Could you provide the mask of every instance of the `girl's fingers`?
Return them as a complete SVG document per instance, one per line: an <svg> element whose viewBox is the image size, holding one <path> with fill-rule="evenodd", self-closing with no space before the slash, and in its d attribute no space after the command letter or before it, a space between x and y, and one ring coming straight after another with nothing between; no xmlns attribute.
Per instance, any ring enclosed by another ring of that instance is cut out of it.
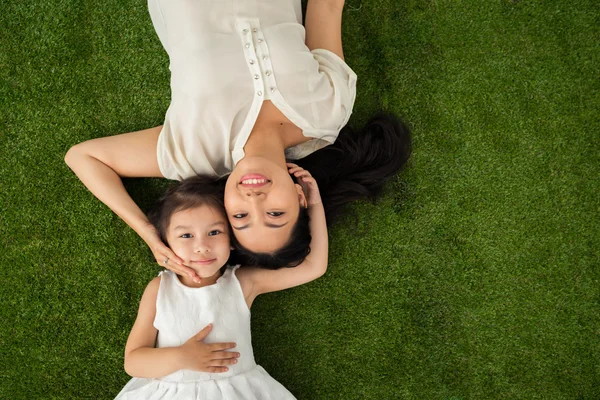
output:
<svg viewBox="0 0 600 400"><path fill-rule="evenodd" d="M238 358L233 358L229 359L225 359L211 360L210 365L213 366L223 366L235 364L238 362L237 359Z"/></svg>
<svg viewBox="0 0 600 400"><path fill-rule="evenodd" d="M297 177L306 176L312 176L308 171L304 170L300 171L299 171L293 174Z"/></svg>
<svg viewBox="0 0 600 400"><path fill-rule="evenodd" d="M221 343L217 343L209 344L209 347L212 352L225 350L229 349L234 348L236 347L236 343L232 342L223 342Z"/></svg>
<svg viewBox="0 0 600 400"><path fill-rule="evenodd" d="M224 359L234 359L240 357L240 353L236 352L220 351L218 352L212 352L211 356L213 360Z"/></svg>
<svg viewBox="0 0 600 400"><path fill-rule="evenodd" d="M206 372L215 373L223 373L228 371L228 368L224 367L209 367Z"/></svg>

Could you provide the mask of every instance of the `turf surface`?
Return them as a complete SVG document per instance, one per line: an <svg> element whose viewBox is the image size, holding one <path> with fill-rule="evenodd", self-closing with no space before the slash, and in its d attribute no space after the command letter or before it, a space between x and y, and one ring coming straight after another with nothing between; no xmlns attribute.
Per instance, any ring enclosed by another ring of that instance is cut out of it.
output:
<svg viewBox="0 0 600 400"><path fill-rule="evenodd" d="M358 203L331 233L330 269L325 277L300 288L263 296L253 306L253 339L257 361L301 399L600 399L600 197L598 189L600 176L600 4L594 0L485 0L481 1L347 0L343 28L345 59L359 76L357 102L350 123L358 127L380 107L403 115L414 131L414 151L408 170L389 186L379 204ZM85 189L62 161L69 146L87 139L160 125L169 102L168 65L143 1L3 1L0 16L0 229L1 266L0 399L69 398L112 398L129 379L123 369L123 350L144 286L159 271L148 249L138 236ZM159 180L129 180L126 184L135 200L147 208L166 184Z"/></svg>

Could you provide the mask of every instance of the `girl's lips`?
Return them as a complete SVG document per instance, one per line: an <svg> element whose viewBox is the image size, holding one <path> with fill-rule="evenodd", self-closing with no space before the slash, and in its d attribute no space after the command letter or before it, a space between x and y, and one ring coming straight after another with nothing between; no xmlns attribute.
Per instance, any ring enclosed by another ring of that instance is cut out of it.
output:
<svg viewBox="0 0 600 400"><path fill-rule="evenodd" d="M207 260L202 260L192 261L192 263L203 265L207 265L210 264L216 260L217 259L209 259Z"/></svg>

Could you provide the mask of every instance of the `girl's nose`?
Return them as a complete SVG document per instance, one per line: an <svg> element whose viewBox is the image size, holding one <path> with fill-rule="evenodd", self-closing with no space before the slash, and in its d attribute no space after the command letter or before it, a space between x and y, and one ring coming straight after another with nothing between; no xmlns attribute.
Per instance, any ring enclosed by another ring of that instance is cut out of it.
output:
<svg viewBox="0 0 600 400"><path fill-rule="evenodd" d="M195 252L198 253L209 253L210 251L210 246L208 246L204 240L199 240L201 241L197 241L195 245Z"/></svg>

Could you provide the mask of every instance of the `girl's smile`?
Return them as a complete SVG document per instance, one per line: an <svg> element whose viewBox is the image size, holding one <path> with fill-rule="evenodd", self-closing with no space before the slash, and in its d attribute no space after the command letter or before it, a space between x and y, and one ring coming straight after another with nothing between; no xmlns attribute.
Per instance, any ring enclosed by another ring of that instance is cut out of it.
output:
<svg viewBox="0 0 600 400"><path fill-rule="evenodd" d="M212 259L194 260L190 261L193 263L196 263L202 265L208 265L212 263L217 260L214 258Z"/></svg>

